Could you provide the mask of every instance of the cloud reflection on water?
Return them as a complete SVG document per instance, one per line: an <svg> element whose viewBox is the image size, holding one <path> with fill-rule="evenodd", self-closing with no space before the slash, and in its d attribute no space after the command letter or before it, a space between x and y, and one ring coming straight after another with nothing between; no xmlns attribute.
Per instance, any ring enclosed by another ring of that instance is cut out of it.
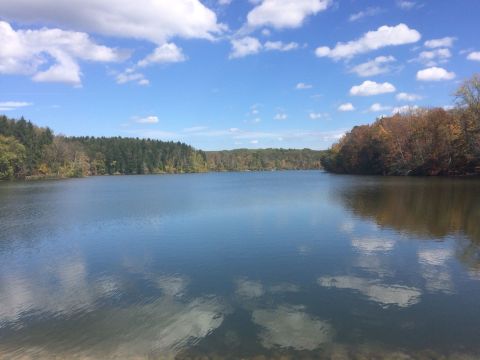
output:
<svg viewBox="0 0 480 360"><path fill-rule="evenodd" d="M376 281L352 276L325 276L319 278L317 281L320 286L329 288L346 289L354 290L359 292L371 300L384 306L395 305L401 307L407 307L419 303L422 292L416 288L397 285L389 285L380 283Z"/></svg>
<svg viewBox="0 0 480 360"><path fill-rule="evenodd" d="M260 335L260 339L263 346L267 348L280 347L289 347L298 350L313 350L319 347L320 345L331 341L333 334L333 329L328 322L320 320L306 313L303 306L282 305L273 309L257 309L253 311L252 316L253 321L262 328Z"/></svg>
<svg viewBox="0 0 480 360"><path fill-rule="evenodd" d="M21 320L22 316L30 312L48 313L54 316L66 316L78 311L88 312L94 309L95 302L102 298L111 297L118 291L119 283L111 276L102 276L93 280L88 278L88 274L84 262L80 257L72 258L46 267L47 270L26 273L11 271L4 271L0 276L0 328L11 322L17 322ZM17 326L22 326L18 322Z"/></svg>
<svg viewBox="0 0 480 360"><path fill-rule="evenodd" d="M419 249L417 253L418 258L421 268L421 274L425 281L425 287L430 292L442 292L448 294L454 293L454 284L450 270L448 266L448 261L453 258L454 254L451 248L425 248L423 249Z"/></svg>

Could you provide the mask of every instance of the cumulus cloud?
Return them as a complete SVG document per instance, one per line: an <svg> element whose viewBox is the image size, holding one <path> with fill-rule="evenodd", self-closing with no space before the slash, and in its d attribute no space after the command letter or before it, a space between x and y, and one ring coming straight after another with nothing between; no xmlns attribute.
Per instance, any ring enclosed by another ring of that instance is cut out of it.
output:
<svg viewBox="0 0 480 360"><path fill-rule="evenodd" d="M273 41L266 41L264 45L265 50L287 51L296 50L299 46L297 42L284 43L280 41L276 41L272 42Z"/></svg>
<svg viewBox="0 0 480 360"><path fill-rule="evenodd" d="M359 76L364 77L373 76L390 72L392 68L388 64L397 61L393 56L379 56L374 59L357 65L350 70L355 73Z"/></svg>
<svg viewBox="0 0 480 360"><path fill-rule="evenodd" d="M397 0L396 4L397 4L398 7L404 10L409 10L414 8L418 4L414 1L406 0Z"/></svg>
<svg viewBox="0 0 480 360"><path fill-rule="evenodd" d="M135 122L141 124L155 124L159 122L159 118L156 116L148 116L146 117L135 118L134 120Z"/></svg>
<svg viewBox="0 0 480 360"><path fill-rule="evenodd" d="M297 83L295 87L298 90L304 90L313 88L313 85L302 82L298 83Z"/></svg>
<svg viewBox="0 0 480 360"><path fill-rule="evenodd" d="M366 17L374 16L382 12L381 8L377 7L370 7L366 9L356 13L350 15L349 20L351 22L357 21Z"/></svg>
<svg viewBox="0 0 480 360"><path fill-rule="evenodd" d="M217 22L216 14L197 0L177 0L173 2L169 0L137 0L133 6L130 0L70 0L66 2L60 2L56 0L1 0L0 5L0 12L3 18L24 24L48 24L64 28L116 37L146 40L161 45L173 37L214 39L215 35L221 33L225 27Z"/></svg>
<svg viewBox="0 0 480 360"><path fill-rule="evenodd" d="M422 97L419 95L411 93L401 92L396 95L396 99L400 101L413 101L420 100Z"/></svg>
<svg viewBox="0 0 480 360"><path fill-rule="evenodd" d="M120 73L116 74L115 78L118 85L119 84L123 84L131 82L135 82L139 85L149 85L149 80L145 78L144 74L141 73L136 71L135 68L127 68L126 70Z"/></svg>
<svg viewBox="0 0 480 360"><path fill-rule="evenodd" d="M311 112L309 113L309 117L311 120L315 120L327 118L329 117L329 114L325 113Z"/></svg>
<svg viewBox="0 0 480 360"><path fill-rule="evenodd" d="M256 38L249 36L247 36L242 38L231 40L232 50L229 56L230 59L244 57L250 55L256 54L262 51L278 51L285 52L297 49L300 46L295 42L285 43L281 41L268 41L263 44Z"/></svg>
<svg viewBox="0 0 480 360"><path fill-rule="evenodd" d="M247 37L231 40L232 50L229 56L230 59L239 58L258 53L262 50L262 45L259 40L253 37L247 36Z"/></svg>
<svg viewBox="0 0 480 360"><path fill-rule="evenodd" d="M472 52L468 54L467 59L469 60L476 61L480 61L480 51L476 51L478 52Z"/></svg>
<svg viewBox="0 0 480 360"><path fill-rule="evenodd" d="M137 69L157 64L173 63L185 61L186 57L183 53L182 49L173 43L166 43L156 48L151 54L150 54L141 60L137 62L137 64L124 70L123 72L116 74L116 82L119 84L123 84L131 82L135 82L139 85L149 85L150 81Z"/></svg>
<svg viewBox="0 0 480 360"><path fill-rule="evenodd" d="M417 30L411 29L406 25L402 23L395 26L389 26L385 25L378 28L377 30L368 32L358 39L344 43L340 42L333 48L325 47L327 46L318 47L315 52L318 57L329 57L335 60L352 58L353 56L389 46L394 46L414 43L420 40L421 36Z"/></svg>
<svg viewBox="0 0 480 360"><path fill-rule="evenodd" d="M454 79L456 75L455 74L454 72L449 72L443 68L439 67L429 67L431 68L424 69L417 72L416 76L417 80L424 81L436 81L449 80Z"/></svg>
<svg viewBox="0 0 480 360"><path fill-rule="evenodd" d="M352 276L326 276L318 278L318 284L322 287L353 290L359 292L371 300L385 307L393 305L400 307L407 307L419 303L422 292L416 288L397 285L382 284L376 281Z"/></svg>
<svg viewBox="0 0 480 360"><path fill-rule="evenodd" d="M277 29L290 28L296 28L300 27L308 16L314 15L328 8L332 1L330 0L262 0L247 14L247 22L248 26L253 27L270 26Z"/></svg>
<svg viewBox="0 0 480 360"><path fill-rule="evenodd" d="M295 89L300 90L305 90L313 88L313 85L300 82L296 86L295 84Z"/></svg>
<svg viewBox="0 0 480 360"><path fill-rule="evenodd" d="M0 111L10 111L25 107L30 106L33 104L29 102L19 101L3 101L5 102L0 102Z"/></svg>
<svg viewBox="0 0 480 360"><path fill-rule="evenodd" d="M43 28L38 30L14 30L8 22L0 21L0 69L0 73L7 74L18 74L31 76L32 80L39 82L60 82L72 84L77 86L81 84L81 71L78 62L82 60L96 62L115 62L125 59L125 54L115 49L100 45L91 40L88 34L77 32Z"/></svg>
<svg viewBox="0 0 480 360"><path fill-rule="evenodd" d="M428 66L434 66L438 63L442 63L447 62L450 57L451 57L451 53L449 49L447 48L437 48L439 49L435 49L421 52L416 60Z"/></svg>
<svg viewBox="0 0 480 360"><path fill-rule="evenodd" d="M337 110L343 112L347 112L356 110L352 103L344 103L339 106Z"/></svg>
<svg viewBox="0 0 480 360"><path fill-rule="evenodd" d="M379 103L375 103L373 104L372 104L368 110L368 111L373 112L378 112L385 111L391 109L391 107L390 106L386 106L382 105Z"/></svg>
<svg viewBox="0 0 480 360"><path fill-rule="evenodd" d="M170 63L181 62L187 60L181 48L179 48L176 44L172 43L165 43L155 49L153 53L150 54L146 57L138 62L138 66L143 67L153 64L162 63Z"/></svg>
<svg viewBox="0 0 480 360"><path fill-rule="evenodd" d="M457 39L454 37L443 37L445 38L433 39L425 41L424 46L428 48L451 47L453 46L453 42Z"/></svg>
<svg viewBox="0 0 480 360"><path fill-rule="evenodd" d="M387 93L395 92L395 87L391 84L387 82L382 83L378 83L373 81L368 80L359 85L353 86L350 90L350 95L357 96L370 96Z"/></svg>

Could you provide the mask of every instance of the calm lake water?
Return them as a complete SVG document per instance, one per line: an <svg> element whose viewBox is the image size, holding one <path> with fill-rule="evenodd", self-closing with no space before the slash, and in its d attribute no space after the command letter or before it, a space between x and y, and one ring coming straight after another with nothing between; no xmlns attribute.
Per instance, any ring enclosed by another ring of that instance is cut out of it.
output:
<svg viewBox="0 0 480 360"><path fill-rule="evenodd" d="M297 172L233 173L149 176L98 177L75 180L0 184L0 358L139 359L143 358L250 357L330 358L347 359L357 356L387 358L436 358L440 355L480 357L480 180L464 179L396 178L337 176L318 171Z"/></svg>

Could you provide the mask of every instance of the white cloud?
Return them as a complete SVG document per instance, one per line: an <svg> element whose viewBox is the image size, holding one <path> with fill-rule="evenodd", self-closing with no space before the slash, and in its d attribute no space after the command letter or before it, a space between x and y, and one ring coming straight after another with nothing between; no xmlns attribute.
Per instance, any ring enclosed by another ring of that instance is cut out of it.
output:
<svg viewBox="0 0 480 360"><path fill-rule="evenodd" d="M277 113L274 117L275 120L286 120L288 117L289 116L285 113Z"/></svg>
<svg viewBox="0 0 480 360"><path fill-rule="evenodd" d="M265 50L270 50L283 51L283 52L297 49L299 46L297 42L284 43L280 41L276 41L272 42L273 41L266 41L264 45Z"/></svg>
<svg viewBox="0 0 480 360"><path fill-rule="evenodd" d="M231 4L232 0L218 0L218 4L223 5L227 5Z"/></svg>
<svg viewBox="0 0 480 360"><path fill-rule="evenodd" d="M254 145L259 143L259 141L257 140L251 140L250 143Z"/></svg>
<svg viewBox="0 0 480 360"><path fill-rule="evenodd" d="M339 139L344 135L347 129L340 129L329 131L320 131L300 129L289 129L282 131L251 131L238 128L218 129L207 129L203 131L192 132L190 133L182 132L178 133L152 129L143 127L143 128L124 131L130 136L135 136L145 138L165 139L179 141L190 141L194 138L223 138L231 140L232 142L246 144L247 141L253 140L262 141L266 144L277 143L280 137L287 145L302 142L310 147L314 147L312 144L324 143L322 146L330 145L330 143ZM314 120L319 118L328 119L329 115L325 113L313 113Z"/></svg>
<svg viewBox="0 0 480 360"><path fill-rule="evenodd" d="M143 67L153 64L160 63L170 63L181 62L187 60L183 53L181 48L177 47L175 43L166 43L154 49L154 52L138 62L138 66Z"/></svg>
<svg viewBox="0 0 480 360"><path fill-rule="evenodd" d="M476 61L480 61L480 51L476 51L478 52L470 52L472 53L468 54L467 59L469 60Z"/></svg>
<svg viewBox="0 0 480 360"><path fill-rule="evenodd" d="M401 92L396 95L396 99L400 101L413 101L420 100L422 97L420 95L409 93Z"/></svg>
<svg viewBox="0 0 480 360"><path fill-rule="evenodd" d="M250 55L256 54L262 51L278 51L285 52L294 50L299 48L299 44L295 42L285 43L281 41L268 41L263 44L257 39L253 37L248 36L239 39L235 39L231 41L232 46L232 50L229 56L230 59L234 58L238 58Z"/></svg>
<svg viewBox="0 0 480 360"><path fill-rule="evenodd" d="M124 84L130 82L135 82L139 85L149 85L149 80L145 78L143 74L136 71L135 68L127 68L126 70L116 75L116 80L117 84Z"/></svg>
<svg viewBox="0 0 480 360"><path fill-rule="evenodd" d="M398 7L404 10L409 10L413 8L417 5L415 1L403 0L397 0L396 4L397 4Z"/></svg>
<svg viewBox="0 0 480 360"><path fill-rule="evenodd" d="M357 65L350 70L358 75L358 76L365 77L377 75L390 72L392 68L388 64L397 61L393 56L379 56L374 59Z"/></svg>
<svg viewBox="0 0 480 360"><path fill-rule="evenodd" d="M148 116L146 117L140 118L136 118L133 120L137 123L142 124L155 124L159 122L159 118L156 116Z"/></svg>
<svg viewBox="0 0 480 360"><path fill-rule="evenodd" d="M259 40L253 37L248 36L240 39L235 39L231 41L232 50L229 56L230 59L245 57L246 56L259 53L262 49L262 45Z"/></svg>
<svg viewBox="0 0 480 360"><path fill-rule="evenodd" d="M347 112L356 110L352 103L344 103L339 106L337 110L343 112Z"/></svg>
<svg viewBox="0 0 480 360"><path fill-rule="evenodd" d="M299 83L297 83L295 87L297 90L301 90L310 89L314 87L310 84L305 83L301 82Z"/></svg>
<svg viewBox="0 0 480 360"><path fill-rule="evenodd" d="M377 7L370 7L364 10L350 15L349 20L351 22L357 21L366 17L374 16L382 12L381 8Z"/></svg>
<svg viewBox="0 0 480 360"><path fill-rule="evenodd" d="M296 28L300 27L308 16L317 14L319 12L326 10L331 3L331 0L264 0L256 4L258 5L247 14L247 24L251 27L270 26L278 29L287 28Z"/></svg>
<svg viewBox="0 0 480 360"><path fill-rule="evenodd" d="M423 63L428 66L434 66L438 63L442 63L447 62L450 57L451 57L451 53L449 49L447 48L438 48L440 49L435 49L421 52L416 60Z"/></svg>
<svg viewBox="0 0 480 360"><path fill-rule="evenodd" d="M38 30L15 30L6 22L0 21L0 69L0 73L7 74L18 74L31 76L33 81L42 82L62 82L79 86L81 82L81 73L78 61L83 60L97 62L112 62L124 60L125 55L115 49L97 44L91 40L88 34L77 32L43 28Z"/></svg>
<svg viewBox="0 0 480 360"><path fill-rule="evenodd" d="M405 114L409 113L414 112L420 108L416 105L410 106L412 105L402 105L404 106L395 107L392 109L392 113L393 115L398 114Z"/></svg>
<svg viewBox="0 0 480 360"><path fill-rule="evenodd" d="M326 118L330 117L329 116L327 113L323 113L311 112L309 114L309 118L312 120L316 120Z"/></svg>
<svg viewBox="0 0 480 360"><path fill-rule="evenodd" d="M453 47L453 42L457 39L454 37L443 37L445 38L434 39L428 40L424 42L425 47L429 48L448 47Z"/></svg>
<svg viewBox="0 0 480 360"><path fill-rule="evenodd" d="M386 106L382 105L379 103L375 103L371 105L369 109L370 112L379 112L388 110L392 107L389 106Z"/></svg>
<svg viewBox="0 0 480 360"><path fill-rule="evenodd" d="M350 95L357 96L370 96L387 93L395 92L395 87L391 84L387 82L382 83L378 83L373 81L367 80L360 85L354 86L350 89Z"/></svg>
<svg viewBox="0 0 480 360"><path fill-rule="evenodd" d="M29 106L33 105L33 104L29 102L19 101L3 101L5 102L0 102L0 111L10 111Z"/></svg>
<svg viewBox="0 0 480 360"><path fill-rule="evenodd" d="M24 24L50 24L64 28L116 37L146 40L161 45L173 37L213 39L215 35L221 33L224 29L224 25L218 23L215 13L204 5L198 0L155 0L137 0L134 5L130 0L71 0L67 1L49 0L1 0L0 5L0 12L3 18Z"/></svg>
<svg viewBox="0 0 480 360"><path fill-rule="evenodd" d="M375 50L388 46L392 46L408 44L417 42L421 37L420 33L417 30L411 29L405 24L399 24L395 26L380 26L377 30L368 32L358 39L346 43L338 42L334 48L330 48L325 46L316 49L316 55L319 57L329 57L336 60L341 59L347 59L359 54Z"/></svg>
<svg viewBox="0 0 480 360"><path fill-rule="evenodd" d="M454 78L456 76L454 72L449 72L443 68L439 67L429 67L431 68L424 69L417 72L416 76L417 80L424 81L435 81L450 80Z"/></svg>
<svg viewBox="0 0 480 360"><path fill-rule="evenodd" d="M271 31L267 28L263 28L265 29L262 29L261 34L266 37L270 36L271 35Z"/></svg>

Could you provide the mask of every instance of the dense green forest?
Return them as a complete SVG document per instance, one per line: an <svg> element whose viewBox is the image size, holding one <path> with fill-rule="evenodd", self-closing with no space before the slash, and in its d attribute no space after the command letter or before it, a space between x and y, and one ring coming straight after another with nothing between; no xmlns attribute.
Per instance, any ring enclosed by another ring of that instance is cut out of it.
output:
<svg viewBox="0 0 480 360"><path fill-rule="evenodd" d="M49 128L41 128L22 118L18 120L0 116L0 179L25 179L78 177L94 175L173 173L216 171L274 170L279 169L319 169L321 152L309 150L280 150L276 149L205 152L179 142L169 142L147 139L112 137L75 137L55 136Z"/></svg>
<svg viewBox="0 0 480 360"><path fill-rule="evenodd" d="M206 152L207 162L208 169L212 171L227 171L286 170L317 169L321 169L321 158L324 152L307 149L297 150L299 149L264 149L260 150L244 149L226 151L214 151Z"/></svg>
<svg viewBox="0 0 480 360"><path fill-rule="evenodd" d="M456 107L448 111L442 108L418 109L406 113L378 119L371 125L356 126L328 151L322 161L322 165L326 170L337 173L395 175L457 175L480 174L480 75L475 75L460 86L456 93Z"/></svg>

